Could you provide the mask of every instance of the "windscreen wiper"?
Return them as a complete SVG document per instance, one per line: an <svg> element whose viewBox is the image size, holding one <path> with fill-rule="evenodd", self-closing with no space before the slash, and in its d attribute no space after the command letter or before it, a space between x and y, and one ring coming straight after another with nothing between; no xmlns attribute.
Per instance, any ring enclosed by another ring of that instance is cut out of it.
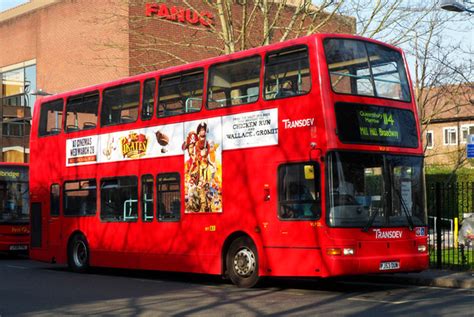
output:
<svg viewBox="0 0 474 317"><path fill-rule="evenodd" d="M376 208L375 212L373 213L369 219L369 220L362 230L363 232L367 232L372 225L375 219L379 212L380 208ZM385 197L387 193L388 192L384 192L382 196L382 206L385 206Z"/></svg>
<svg viewBox="0 0 474 317"><path fill-rule="evenodd" d="M400 191L396 188L394 188L394 190L400 200L402 207L402 209L404 212L408 222L410 231L413 231L414 225L412 218L413 217L409 214L408 207L407 207L405 202L401 195Z"/></svg>
<svg viewBox="0 0 474 317"><path fill-rule="evenodd" d="M375 212L372 214L368 222L364 227L362 230L363 232L367 232L372 225L378 213L380 208L376 208Z"/></svg>

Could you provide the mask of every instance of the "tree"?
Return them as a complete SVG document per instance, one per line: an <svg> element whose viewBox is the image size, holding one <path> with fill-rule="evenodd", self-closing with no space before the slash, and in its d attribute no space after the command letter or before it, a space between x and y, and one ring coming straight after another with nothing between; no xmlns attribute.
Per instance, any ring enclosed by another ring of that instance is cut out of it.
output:
<svg viewBox="0 0 474 317"><path fill-rule="evenodd" d="M336 32L355 33L355 19L337 13L345 1L321 0L314 4L309 0L185 0L165 3L148 0L119 0L121 10L102 12L100 18L89 22L98 24L111 23L120 19L129 19L129 24L119 31L129 36L130 44L119 43L108 41L97 44L98 49L109 48L129 49L130 53L131 74L162 68L166 66L177 65L208 57L231 53L241 50L295 38L318 32ZM113 61L103 61L104 64L113 64ZM196 22L201 20L205 21L204 25ZM146 7L149 14L143 14ZM192 50L192 55L188 54Z"/></svg>
<svg viewBox="0 0 474 317"><path fill-rule="evenodd" d="M472 47L463 46L459 41L446 41L445 30L453 25L463 25L466 30L472 30L472 20L466 15L450 13L439 9L439 1L433 1L387 0L322 0L318 1L302 0L188 0L176 1L172 4L156 3L157 14L147 17L143 12L149 0L121 0L124 10L105 13L104 23L118 17L130 19L123 31L131 38L126 48L130 50L130 65L132 74L152 70L237 51L294 38L318 32L348 32L380 40L403 48L411 66L412 78L423 131L429 128L433 120L469 105L471 90L465 87L472 87L473 75ZM183 23L184 15L189 13L192 20L206 19L207 25ZM463 165L462 155L457 151L458 158L456 166ZM178 30L161 33L156 30L170 26L167 30ZM211 20L205 12L213 12ZM111 46L124 44L104 43ZM179 36L185 37L184 42Z"/></svg>
<svg viewBox="0 0 474 317"><path fill-rule="evenodd" d="M472 42L463 43L463 39L447 39L450 29L455 27L457 32L464 32L467 39L472 31L473 21L468 15L455 14L441 10L439 6L439 1L430 1L427 5L426 1L384 0L371 1L365 0L347 0L339 10L344 14L354 13L357 23L357 34L368 37L377 39L403 48L410 64L413 85L421 122L422 135L436 123L448 118L465 116L467 112L473 114L474 71L473 54ZM425 154L428 159L433 156L447 155L450 164L455 170L462 166L466 163L465 151L458 138L458 144L446 153L439 150L428 150L425 143Z"/></svg>

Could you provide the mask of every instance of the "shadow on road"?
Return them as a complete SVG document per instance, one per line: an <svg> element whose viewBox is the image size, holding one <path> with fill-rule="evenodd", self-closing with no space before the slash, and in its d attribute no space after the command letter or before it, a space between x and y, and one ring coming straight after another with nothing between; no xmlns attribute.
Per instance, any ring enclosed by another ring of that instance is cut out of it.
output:
<svg viewBox="0 0 474 317"><path fill-rule="evenodd" d="M314 278L276 278L264 277L254 289L265 289L269 288L310 290L340 292L372 292L388 289L393 289L400 288L403 286L391 284L374 284L361 280L361 277ZM94 275L114 277L132 278L153 281L181 283L208 286L224 286L226 285L237 288L229 280L217 275L198 274L190 273L159 271L106 268L101 268L95 267L88 270L87 275ZM71 272L66 266L43 268L47 270L69 272L72 274L80 274Z"/></svg>
<svg viewBox="0 0 474 317"><path fill-rule="evenodd" d="M12 253L0 252L0 261L5 260L28 260L29 258L27 253Z"/></svg>

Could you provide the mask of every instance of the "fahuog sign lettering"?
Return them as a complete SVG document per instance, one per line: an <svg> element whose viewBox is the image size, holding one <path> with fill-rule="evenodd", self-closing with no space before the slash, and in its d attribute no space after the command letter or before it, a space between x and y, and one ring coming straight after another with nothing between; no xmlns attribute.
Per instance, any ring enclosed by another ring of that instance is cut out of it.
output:
<svg viewBox="0 0 474 317"><path fill-rule="evenodd" d="M145 8L145 13L147 17L157 16L163 18L167 20L174 21L181 23L189 23L195 25L200 24L203 26L209 27L214 24L214 15L210 12L206 10L199 12L196 10L175 6L168 7L166 4L161 3L146 3Z"/></svg>

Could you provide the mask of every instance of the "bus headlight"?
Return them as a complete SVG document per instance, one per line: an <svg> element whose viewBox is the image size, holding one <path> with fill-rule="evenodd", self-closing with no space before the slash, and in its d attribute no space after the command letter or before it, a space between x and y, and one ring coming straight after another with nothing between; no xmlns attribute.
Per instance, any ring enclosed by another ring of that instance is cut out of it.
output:
<svg viewBox="0 0 474 317"><path fill-rule="evenodd" d="M344 248L343 250L343 254L347 256L348 255L354 255L354 249L352 248Z"/></svg>
<svg viewBox="0 0 474 317"><path fill-rule="evenodd" d="M418 245L418 252L423 253L424 251L425 253L427 249L426 245Z"/></svg>

